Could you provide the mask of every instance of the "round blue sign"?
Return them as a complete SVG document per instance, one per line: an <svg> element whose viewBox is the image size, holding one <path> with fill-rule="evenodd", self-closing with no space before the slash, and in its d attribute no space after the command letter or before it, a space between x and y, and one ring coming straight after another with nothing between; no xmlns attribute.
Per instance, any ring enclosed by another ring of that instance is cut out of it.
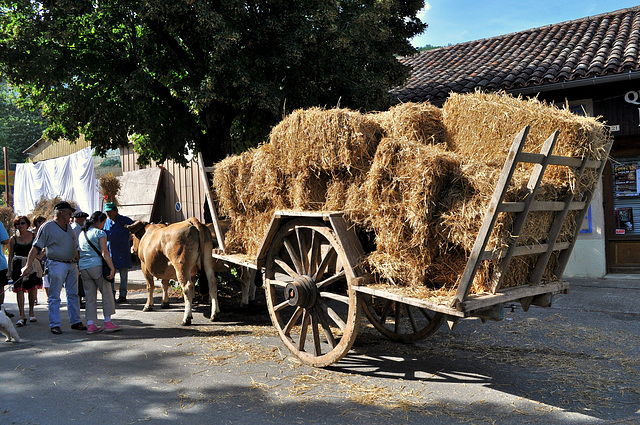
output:
<svg viewBox="0 0 640 425"><path fill-rule="evenodd" d="M181 209L181 204L180 202L176 202L175 207L175 209L178 213Z"/></svg>

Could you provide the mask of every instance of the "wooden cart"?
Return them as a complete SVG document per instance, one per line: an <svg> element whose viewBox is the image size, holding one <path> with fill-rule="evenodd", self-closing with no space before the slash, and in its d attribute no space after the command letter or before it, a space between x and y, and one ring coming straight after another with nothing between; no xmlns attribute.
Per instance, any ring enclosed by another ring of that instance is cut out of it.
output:
<svg viewBox="0 0 640 425"><path fill-rule="evenodd" d="M560 202L535 201L535 195L548 165L572 167L579 178L588 169L595 170L599 181L611 144L609 139L601 161L552 155L558 132L547 138L539 154L522 152L529 128L525 127L515 138L455 295L445 304L421 299L371 287L372 278L359 268L365 252L355 232L341 212L312 212L280 211L275 213L255 261L247 261L244 257L226 253L224 239L210 193L208 199L219 245L213 257L235 267L243 267L264 273L264 285L269 312L274 326L286 347L304 363L320 367L331 365L347 354L356 338L363 311L376 329L389 338L402 342L416 341L432 334L446 321L453 327L461 318L472 317L495 320L502 319L505 304L519 302L526 312L531 305L546 307L551 305L553 295L568 292L569 284L560 280L573 248L580 229L566 242L556 242L564 221L570 211L578 211L578 223L583 221L593 196L595 186L576 200L571 192ZM522 230L529 211L550 211L555 215L546 243L522 246L515 243ZM503 272L515 256L539 254L537 262L527 280L518 286L502 288ZM489 251L485 249L499 212L515 213L512 235L507 248L498 251ZM524 202L504 202L506 192L518 163L534 163L528 184L529 195ZM474 277L481 263L487 260L497 260L499 265L491 283L490 293L468 294ZM554 251L558 254L554 281L542 281L543 274ZM208 174L214 170L203 166L200 158L202 181L209 188Z"/></svg>

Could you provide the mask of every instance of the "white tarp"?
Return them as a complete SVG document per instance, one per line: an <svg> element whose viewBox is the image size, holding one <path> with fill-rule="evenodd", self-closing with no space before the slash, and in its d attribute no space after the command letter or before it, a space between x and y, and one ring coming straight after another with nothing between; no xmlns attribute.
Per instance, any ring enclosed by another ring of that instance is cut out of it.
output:
<svg viewBox="0 0 640 425"><path fill-rule="evenodd" d="M34 164L16 164L14 183L14 209L17 215L27 215L31 213L41 198L51 199L57 196L66 201L73 201L80 210L90 214L102 208L102 198L99 187L99 181L95 178L92 148L86 148L73 154L62 157L38 162Z"/></svg>

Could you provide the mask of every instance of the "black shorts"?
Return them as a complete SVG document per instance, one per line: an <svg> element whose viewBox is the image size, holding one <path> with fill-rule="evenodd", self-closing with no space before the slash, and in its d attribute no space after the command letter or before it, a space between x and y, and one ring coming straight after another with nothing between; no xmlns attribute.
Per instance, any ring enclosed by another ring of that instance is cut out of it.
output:
<svg viewBox="0 0 640 425"><path fill-rule="evenodd" d="M6 273L7 275L7 269L3 270L0 270L0 288L2 288L7 285L8 285L9 282Z"/></svg>

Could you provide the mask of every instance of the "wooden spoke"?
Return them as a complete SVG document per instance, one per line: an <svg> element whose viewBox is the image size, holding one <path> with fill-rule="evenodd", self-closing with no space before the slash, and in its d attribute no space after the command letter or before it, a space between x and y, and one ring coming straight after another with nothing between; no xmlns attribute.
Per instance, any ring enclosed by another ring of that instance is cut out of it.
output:
<svg viewBox="0 0 640 425"><path fill-rule="evenodd" d="M280 280L272 279L270 280L270 284L284 288L287 284L288 283Z"/></svg>
<svg viewBox="0 0 640 425"><path fill-rule="evenodd" d="M382 299L382 305L375 304L379 299L371 299L367 301L363 299L362 303L367 317L375 328L388 338L395 341L409 343L423 339L433 334L442 324L444 320L444 314L430 311L422 308L415 308L409 305L387 299Z"/></svg>
<svg viewBox="0 0 640 425"><path fill-rule="evenodd" d="M304 311L302 308L298 307L287 323L284 327L283 330L284 334L289 335L290 335L292 329L295 324L299 318L300 316Z"/></svg>
<svg viewBox="0 0 640 425"><path fill-rule="evenodd" d="M418 326L417 328L416 320L413 315L411 310L414 308L408 305L404 305L405 310L413 331L415 334L418 330Z"/></svg>
<svg viewBox="0 0 640 425"><path fill-rule="evenodd" d="M327 267L330 261L331 261L335 258L337 254L335 250L332 249L332 250L327 253L320 264L316 272L313 276L313 279L316 280L324 274Z"/></svg>
<svg viewBox="0 0 640 425"><path fill-rule="evenodd" d="M318 232L312 232L311 240L310 265L309 271L309 275L316 275L316 273L318 262L318 258L320 254L320 237Z"/></svg>
<svg viewBox="0 0 640 425"><path fill-rule="evenodd" d="M300 274L293 270L286 262L279 258L277 258L273 261L279 266L280 266L285 273L294 279L299 277L301 275Z"/></svg>
<svg viewBox="0 0 640 425"><path fill-rule="evenodd" d="M429 312L429 310L422 308L417 309L420 311L425 319L430 322L434 319L434 314Z"/></svg>
<svg viewBox="0 0 640 425"><path fill-rule="evenodd" d="M326 338L331 349L335 348L336 342L329 325L329 317L325 313L321 307L317 305L315 309L317 314L318 320L322 328L324 334Z"/></svg>
<svg viewBox="0 0 640 425"><path fill-rule="evenodd" d="M320 294L322 298L327 298L335 300L345 304L346 305L348 305L349 299L349 297L344 295L337 294L332 292L325 291Z"/></svg>
<svg viewBox="0 0 640 425"><path fill-rule="evenodd" d="M335 324L343 331L345 330L346 326L346 324L335 310L328 306L323 302L322 302L318 304L320 305L320 306L328 317L332 319Z"/></svg>
<svg viewBox="0 0 640 425"><path fill-rule="evenodd" d="M341 272L337 274L318 283L317 284L318 289L321 289L326 287L338 281L345 279L345 271L341 271Z"/></svg>
<svg viewBox="0 0 640 425"><path fill-rule="evenodd" d="M300 336L299 334L298 349L300 351L304 351L305 341L306 343L307 331L310 320L310 315L308 311L304 311L303 319L302 322Z"/></svg>
<svg viewBox="0 0 640 425"><path fill-rule="evenodd" d="M292 261L296 271L299 275L303 275L304 273L304 269L297 254L293 245L290 241L289 239L284 239L283 242L290 257Z"/></svg>
<svg viewBox="0 0 640 425"><path fill-rule="evenodd" d="M386 320L389 314L392 310L395 303L391 300L386 299L384 308L380 317L379 323L383 323L382 324L386 323Z"/></svg>
<svg viewBox="0 0 640 425"><path fill-rule="evenodd" d="M322 351L321 350L321 343L319 331L318 326L318 320L317 315L310 314L311 318L311 325L312 335L314 346L314 352L315 356L320 356Z"/></svg>
<svg viewBox="0 0 640 425"><path fill-rule="evenodd" d="M309 269L310 271L309 265L308 250L306 244L306 239L302 233L302 229L296 227L296 237L298 244L298 252L300 253L301 265L303 269L305 274L309 274Z"/></svg>
<svg viewBox="0 0 640 425"><path fill-rule="evenodd" d="M289 300L286 300L282 302L275 306L274 305L274 310L277 311L279 311L284 308L290 305L288 301Z"/></svg>

